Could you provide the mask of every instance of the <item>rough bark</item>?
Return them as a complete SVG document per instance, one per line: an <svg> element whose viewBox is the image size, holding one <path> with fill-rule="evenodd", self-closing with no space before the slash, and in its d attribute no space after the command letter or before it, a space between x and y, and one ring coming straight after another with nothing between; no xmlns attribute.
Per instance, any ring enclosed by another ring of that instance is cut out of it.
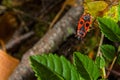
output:
<svg viewBox="0 0 120 80"><path fill-rule="evenodd" d="M77 20L78 20L80 15L81 15L83 11L83 7L81 6L75 6L77 7L72 7L59 22L55 24L55 26L46 33L44 37L40 39L41 40L37 42L33 47L34 48L29 49L23 56L21 62L10 77L9 80L30 80L30 78L34 76L32 69L30 68L29 57L30 56L36 54L48 53L54 51L69 35L73 33L76 26ZM78 1L82 2L81 0Z"/></svg>

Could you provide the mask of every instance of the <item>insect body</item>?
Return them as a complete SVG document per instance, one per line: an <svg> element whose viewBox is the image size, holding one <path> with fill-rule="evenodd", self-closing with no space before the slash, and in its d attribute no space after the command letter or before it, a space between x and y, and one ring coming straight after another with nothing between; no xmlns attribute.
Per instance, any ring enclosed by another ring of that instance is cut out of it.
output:
<svg viewBox="0 0 120 80"><path fill-rule="evenodd" d="M78 25L76 35L78 39L82 39L84 36L85 38L85 36L87 33L90 27L90 25L92 22L92 20L90 14L83 14L80 18L79 22L78 20Z"/></svg>

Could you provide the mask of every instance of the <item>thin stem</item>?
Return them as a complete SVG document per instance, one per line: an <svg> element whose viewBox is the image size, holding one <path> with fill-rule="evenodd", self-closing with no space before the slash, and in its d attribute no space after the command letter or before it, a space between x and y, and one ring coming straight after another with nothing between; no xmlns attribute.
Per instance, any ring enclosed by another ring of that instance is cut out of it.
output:
<svg viewBox="0 0 120 80"><path fill-rule="evenodd" d="M115 56L112 62L112 63L109 68L107 74L106 78L108 78L108 76L109 76L112 69L117 59L117 56Z"/></svg>
<svg viewBox="0 0 120 80"><path fill-rule="evenodd" d="M117 55L116 55L113 60L112 63L109 68L108 71L106 78L108 78L108 75L109 77L111 70L112 72L112 69L118 57ZM117 53L118 53L119 56L120 47L119 45L118 49Z"/></svg>
<svg viewBox="0 0 120 80"><path fill-rule="evenodd" d="M65 3L68 1L65 1L61 9L55 17L51 23L49 27L50 30L52 27L58 19L64 10L67 4Z"/></svg>
<svg viewBox="0 0 120 80"><path fill-rule="evenodd" d="M102 68L103 78L106 78L106 73L105 68Z"/></svg>
<svg viewBox="0 0 120 80"><path fill-rule="evenodd" d="M101 36L101 40L100 41L98 50L96 58L98 56L102 56L101 52L100 51L100 46L102 45L104 37L104 34L102 32Z"/></svg>
<svg viewBox="0 0 120 80"><path fill-rule="evenodd" d="M103 32L101 35L101 39L99 44L98 51L96 57L101 56L102 56L102 53L100 51L100 46L102 45L104 37L104 36ZM103 74L102 73L103 78L106 78L106 74L105 67L102 68L102 72Z"/></svg>

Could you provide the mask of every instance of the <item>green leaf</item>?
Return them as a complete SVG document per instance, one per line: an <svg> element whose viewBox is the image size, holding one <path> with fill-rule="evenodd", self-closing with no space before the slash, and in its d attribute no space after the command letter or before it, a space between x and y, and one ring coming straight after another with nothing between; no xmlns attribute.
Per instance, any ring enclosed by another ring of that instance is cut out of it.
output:
<svg viewBox="0 0 120 80"><path fill-rule="evenodd" d="M96 59L96 63L99 68L101 69L105 67L105 61L103 57L102 56L98 56Z"/></svg>
<svg viewBox="0 0 120 80"><path fill-rule="evenodd" d="M78 52L75 52L74 55L74 63L77 68L78 71L82 77L86 80L98 80L96 79L100 76L100 72L97 66L89 57L82 54Z"/></svg>
<svg viewBox="0 0 120 80"><path fill-rule="evenodd" d="M30 57L32 69L33 69L35 73L38 78L41 78L41 80L81 80L80 77L80 76L75 67L67 60L63 57L64 56L59 57L56 55L51 54L47 55L43 54L45 55L40 55L32 56Z"/></svg>
<svg viewBox="0 0 120 80"><path fill-rule="evenodd" d="M38 77L38 80L49 80L47 79L54 80L64 80L62 77L57 74L53 72L48 68L45 66L41 64L33 58L31 57L30 59L32 63L31 62L32 67L35 72L37 77ZM46 76L47 76L47 77L46 78Z"/></svg>
<svg viewBox="0 0 120 80"><path fill-rule="evenodd" d="M120 29L118 25L117 26L117 22L116 24L113 20L106 18L97 18L98 22L99 22L101 31L103 32L106 37L112 41L119 42L120 42Z"/></svg>
<svg viewBox="0 0 120 80"><path fill-rule="evenodd" d="M116 53L115 48L115 47L111 45L102 45L100 48L104 57L109 60L112 61L115 55L115 51Z"/></svg>

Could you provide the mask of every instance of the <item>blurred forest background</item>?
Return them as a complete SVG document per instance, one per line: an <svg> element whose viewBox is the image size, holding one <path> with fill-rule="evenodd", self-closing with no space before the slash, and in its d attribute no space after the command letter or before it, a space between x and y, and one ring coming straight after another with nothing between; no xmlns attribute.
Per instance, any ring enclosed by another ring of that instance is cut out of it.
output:
<svg viewBox="0 0 120 80"><path fill-rule="evenodd" d="M40 52L42 52L46 53L51 52L55 53L59 55L63 55L68 59L72 61L72 56L73 52L78 51L87 55L91 58L94 59L96 54L97 54L101 37L101 33L99 28L94 24L91 29L87 34L85 38L81 41L79 40L75 37L77 25L77 23L80 17L83 12L83 1L81 0L0 0L0 32L1 48L9 55L21 61L22 66L26 64L27 62L27 66L24 67L30 68L29 67L28 64L28 59L26 60L30 55L36 54ZM28 72L25 73L25 70L23 71L24 75L21 80L31 80L36 78L32 76L32 78L31 78L29 73L29 69L28 68ZM117 73L116 74L116 69L120 72L120 68L118 69L119 65L115 65L114 70L111 77L115 79L119 77L120 73ZM69 21L65 23L65 18L61 19L64 17L66 13L68 13L67 17L70 18L68 17L72 15L74 16L75 14L75 17L70 17L71 21L74 20L73 22L69 22ZM74 7L80 7L80 8L78 13L73 11L73 12L69 14L70 10ZM55 27L59 27L61 25L65 26L67 27L62 27L62 31L60 33L59 30L58 31L54 32ZM59 39L55 39L48 38L51 36L52 32L56 34L56 32L60 34L55 36ZM106 38L104 38L102 43L113 44L115 44ZM50 44L45 48L46 49L42 51L38 50L43 47L44 48L44 44L41 43ZM55 24L60 21L62 19L64 24ZM23 74L21 73L23 72L17 72L20 73L15 75ZM26 78L25 76L29 76L30 78ZM53 46L51 43L56 43ZM29 56L26 55L30 52ZM105 0L108 2L109 4L109 0ZM32 46L35 46L36 44L37 48ZM38 47L40 44L42 47ZM70 24L70 27L69 25L65 24ZM50 41L52 40L54 41L52 42ZM17 69L20 71L19 68ZM43 36L46 35L46 37ZM52 49L51 46L51 44L52 45ZM19 80L19 76L18 79Z"/></svg>
<svg viewBox="0 0 120 80"><path fill-rule="evenodd" d="M60 9L62 5L63 1L64 0L53 1L55 0L38 0L40 1L36 0L2 0L1 3L2 5L0 6L1 10L0 12L1 16L0 24L1 24L0 31L0 36L1 40L3 40L6 44L6 48L9 53L13 56L18 57L16 58L21 59L22 55L38 41L49 29L49 25L52 20L56 14Z"/></svg>

